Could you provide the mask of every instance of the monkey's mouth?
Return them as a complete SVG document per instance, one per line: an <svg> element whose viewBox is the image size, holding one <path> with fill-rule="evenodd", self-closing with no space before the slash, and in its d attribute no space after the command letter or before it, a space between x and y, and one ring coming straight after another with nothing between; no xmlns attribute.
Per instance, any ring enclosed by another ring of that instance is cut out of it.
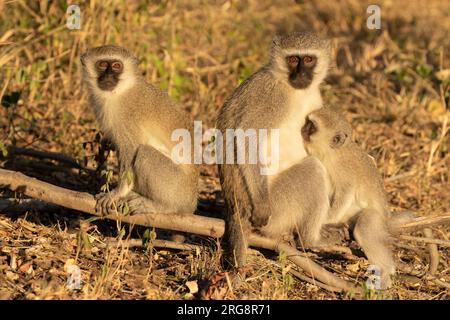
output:
<svg viewBox="0 0 450 320"><path fill-rule="evenodd" d="M108 91L112 91L117 85L117 81L113 79L98 79L97 84L98 82L98 86L101 90Z"/></svg>

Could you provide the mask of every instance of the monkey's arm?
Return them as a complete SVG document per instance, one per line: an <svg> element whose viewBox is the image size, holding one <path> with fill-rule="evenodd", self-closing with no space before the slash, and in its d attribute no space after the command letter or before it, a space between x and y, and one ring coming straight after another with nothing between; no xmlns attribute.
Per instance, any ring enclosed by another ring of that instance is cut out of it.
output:
<svg viewBox="0 0 450 320"><path fill-rule="evenodd" d="M354 201L354 196L352 188L349 185L348 187L344 186L341 186L336 188L332 196L330 205L329 218L331 222L336 223L346 222L342 221L345 216L348 212L352 205Z"/></svg>
<svg viewBox="0 0 450 320"><path fill-rule="evenodd" d="M261 174L259 165L240 165L239 169L241 173L242 181L237 181L246 187L245 188L248 194L250 205L253 207L249 219L253 227L261 227L266 225L271 215L271 208L269 194L269 188L267 178L266 176Z"/></svg>
<svg viewBox="0 0 450 320"><path fill-rule="evenodd" d="M123 139L118 141L119 176L118 186L110 192L96 194L97 201L96 210L105 214L110 214L117 210L120 205L122 200L132 191L134 184L134 173L132 169L132 165L137 148L136 148L134 143L128 139L122 138Z"/></svg>

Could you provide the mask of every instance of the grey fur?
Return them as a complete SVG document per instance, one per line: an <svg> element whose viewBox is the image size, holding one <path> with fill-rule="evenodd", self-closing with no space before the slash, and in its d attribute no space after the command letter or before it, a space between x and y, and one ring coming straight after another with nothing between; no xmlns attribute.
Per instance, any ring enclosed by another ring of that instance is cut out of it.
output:
<svg viewBox="0 0 450 320"><path fill-rule="evenodd" d="M216 125L225 137L225 146L231 142L226 140L225 129L274 129L283 128L294 112L313 110L322 107L319 86L327 72L329 60L328 46L322 48L319 44L321 40L313 40L318 36L302 33L275 38L270 61L241 84L226 101L219 114ZM295 159L293 165L270 179L260 174L260 165L245 164L241 165L227 164L219 165L219 172L226 205L226 227L225 238L229 245L230 250L226 256L230 265L240 267L246 263L247 237L248 232L253 229L259 230L270 236L275 236L272 227L274 221L283 220L283 215L292 216L285 221L295 221L287 224L282 223L283 234L291 232L298 223L308 223L303 213L307 206L314 206L316 193L320 193L317 197L326 198L325 184L326 180L325 173L319 161L304 160L304 165L298 165L302 159ZM316 49L320 50L319 62L321 67L315 76L318 80L305 89L295 89L289 85L285 59L287 52L283 49L308 50L310 44ZM313 180L319 190L311 192L312 200L309 191L303 192L308 180ZM306 102L312 96L310 105L295 104L299 91L301 95L300 102ZM298 122L295 130L299 136L302 123ZM314 234L307 239L313 242L318 235ZM291 146L294 148L301 142L293 141ZM282 143L291 143L284 136Z"/></svg>
<svg viewBox="0 0 450 320"><path fill-rule="evenodd" d="M166 93L146 82L143 76L138 72L138 59L126 49L116 46L104 46L88 50L81 58L83 67L84 80L88 87L92 106L101 129L114 144L118 152L119 162L119 184L117 188L106 194L97 194L98 204L97 209L106 214L112 213L121 203L128 201L131 214L143 212L148 213L156 212L171 213L194 213L197 203L197 189L199 173L197 165L181 164L175 164L170 157L170 153L160 151L163 149L169 151L176 144L171 139L172 130L184 128L193 133L193 125L188 114L172 101ZM118 92L101 91L96 84L96 75L93 66L98 59L105 56L123 61L124 71L117 87ZM132 186L129 185L128 172L132 173ZM121 84L126 85L122 90Z"/></svg>
<svg viewBox="0 0 450 320"><path fill-rule="evenodd" d="M373 161L351 138L352 130L350 125L341 114L327 107L311 113L308 118L316 124L317 132L311 135L310 142L305 142L308 152L319 159L325 167L329 176L331 187L330 191L331 207L326 222L339 223L348 223L352 226L354 237L361 246L371 263L381 268L382 288L388 288L391 284L390 276L395 272L395 266L389 245L390 236L388 225L389 211L382 180ZM339 133L347 137L345 142L339 147L333 147L332 138Z"/></svg>

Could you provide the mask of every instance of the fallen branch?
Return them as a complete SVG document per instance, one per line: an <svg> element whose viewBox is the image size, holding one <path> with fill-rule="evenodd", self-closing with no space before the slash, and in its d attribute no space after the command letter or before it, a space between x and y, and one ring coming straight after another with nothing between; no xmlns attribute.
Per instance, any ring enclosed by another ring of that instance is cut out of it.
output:
<svg viewBox="0 0 450 320"><path fill-rule="evenodd" d="M94 210L96 202L93 196L87 193L68 190L27 176L19 172L0 169L0 185L28 196L40 200L98 216L103 216ZM190 214L172 214L150 213L127 216L116 214L104 216L105 219L116 220L132 224L190 233L218 238L224 234L224 220ZM290 260L310 275L327 286L349 291L360 294L362 289L356 287L351 283L336 276L300 253L299 251L287 244L283 243L254 234L249 236L249 242L251 246L272 250L278 252L285 252ZM432 217L434 223L450 222L450 216ZM414 226L431 224L424 217L419 219Z"/></svg>
<svg viewBox="0 0 450 320"><path fill-rule="evenodd" d="M79 211L102 217L101 213L95 212L95 207L96 201L93 196L87 193L74 191L59 187L27 176L22 173L8 170L0 169L0 185L14 191L20 192L30 197ZM222 236L224 231L224 221L219 219L188 214L167 214L154 213L150 214L142 214L130 216L126 216L115 214L103 217L112 220L119 220L123 222L150 227L193 233L200 235L209 236L218 238Z"/></svg>
<svg viewBox="0 0 450 320"><path fill-rule="evenodd" d="M156 239L150 240L149 246L157 248L173 249L180 250L194 250L192 251L200 250L202 247L198 245L189 244L185 243L179 243L172 241ZM107 245L112 246L116 246L122 244L131 248L134 247L143 247L144 245L141 239L134 239L118 240L114 238L107 238L107 242L104 246L106 247Z"/></svg>
<svg viewBox="0 0 450 320"><path fill-rule="evenodd" d="M42 159L49 159L64 163L79 169L84 169L82 165L76 160L66 155L59 153L44 151L37 150L35 149L15 147L11 147L9 151L11 155L22 155Z"/></svg>
<svg viewBox="0 0 450 320"><path fill-rule="evenodd" d="M442 240L429 237L419 237L404 235L399 235L398 238L404 240L420 242L437 245L443 246L450 247L450 241L446 240Z"/></svg>
<svg viewBox="0 0 450 320"><path fill-rule="evenodd" d="M60 210L60 206L57 206L49 203L34 199L12 199L0 198L0 210L6 210L14 212L21 212L35 210L42 210L51 211Z"/></svg>
<svg viewBox="0 0 450 320"><path fill-rule="evenodd" d="M401 230L402 230L418 228L425 228L430 226L437 225L450 224L450 212L448 212L448 213L440 215L433 215L424 217L420 217L416 218L411 222L405 223L396 227Z"/></svg>

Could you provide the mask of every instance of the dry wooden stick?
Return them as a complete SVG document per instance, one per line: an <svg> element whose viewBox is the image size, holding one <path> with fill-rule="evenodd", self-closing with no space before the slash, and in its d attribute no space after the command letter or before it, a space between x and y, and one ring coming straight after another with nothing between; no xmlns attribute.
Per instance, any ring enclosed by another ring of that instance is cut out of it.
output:
<svg viewBox="0 0 450 320"><path fill-rule="evenodd" d="M76 168L82 169L83 168L79 162L69 156L59 153L44 151L29 148L12 147L9 152L13 155L22 155L36 158L45 159L49 159L65 163L72 166Z"/></svg>
<svg viewBox="0 0 450 320"><path fill-rule="evenodd" d="M361 294L362 292L361 288L357 288L347 281L339 278L334 275L308 258L304 256L296 249L284 242L278 242L252 233L248 240L252 246L268 249L278 252L283 252L287 254L287 258L302 269L304 270L314 278L327 285L332 287L336 287L345 290L354 292L357 294Z"/></svg>
<svg viewBox="0 0 450 320"><path fill-rule="evenodd" d="M400 230L399 231L408 229L423 228L435 225L439 225L448 224L450 223L450 212L440 215L432 215L425 217L420 217L416 218L411 222L406 223L396 227Z"/></svg>
<svg viewBox="0 0 450 320"><path fill-rule="evenodd" d="M397 237L400 239L404 240L420 242L437 245L450 247L450 241L446 240L442 240L429 237L419 237L404 235L398 235ZM424 228L427 229L429 228Z"/></svg>
<svg viewBox="0 0 450 320"><path fill-rule="evenodd" d="M197 245L190 244L184 243L178 243L173 241L157 239L152 239L154 240L150 240L149 245L157 248L161 248L181 250L198 250L202 248L201 246ZM130 239L118 240L114 238L107 238L107 244L111 246L115 246L121 243L127 246L132 247L143 247L143 242L139 239Z"/></svg>
<svg viewBox="0 0 450 320"><path fill-rule="evenodd" d="M76 210L92 214L98 216L102 215L94 210L96 202L93 196L87 193L72 191L27 176L21 173L8 170L0 169L0 186L6 187L14 191L20 192L28 196ZM125 216L117 214L105 216L104 218L114 220L150 227L193 233L200 235L220 238L224 232L224 220L213 218L189 214L168 214L152 213L150 214L142 214L130 216ZM303 257L299 251L285 243L279 243L273 240L256 235L251 235L249 241L251 246L273 250L279 252L285 252L290 260L313 277L327 285L350 291L358 292L362 289L354 287L351 283L337 277L306 257Z"/></svg>
<svg viewBox="0 0 450 320"><path fill-rule="evenodd" d="M19 172L0 169L0 186L6 187L14 191L20 192L30 197L98 216L103 216L94 210L96 202L93 196L87 193L68 190L27 176ZM150 213L130 216L116 214L105 216L106 219L117 220L128 223L190 233L218 238L224 234L224 220L189 214L172 214ZM287 244L279 242L253 234L248 238L251 246L273 250L277 252L285 252L290 260L313 277L328 286L355 292L356 294L361 293L361 288L357 288L349 282L339 278L308 258L301 255L299 251ZM412 228L450 222L450 215L419 218L415 221L401 226L401 228Z"/></svg>
<svg viewBox="0 0 450 320"><path fill-rule="evenodd" d="M2 169L0 169L0 185L9 189L20 192L30 197L94 215L99 216L103 215L95 211L95 207L96 201L93 196L87 193L74 191L59 187L27 176L19 172ZM224 231L224 221L219 219L188 214L167 214L153 213L151 214L142 214L130 216L125 216L117 214L106 216L103 218L114 220L119 220L127 223L176 231L183 231L217 238L222 236Z"/></svg>

